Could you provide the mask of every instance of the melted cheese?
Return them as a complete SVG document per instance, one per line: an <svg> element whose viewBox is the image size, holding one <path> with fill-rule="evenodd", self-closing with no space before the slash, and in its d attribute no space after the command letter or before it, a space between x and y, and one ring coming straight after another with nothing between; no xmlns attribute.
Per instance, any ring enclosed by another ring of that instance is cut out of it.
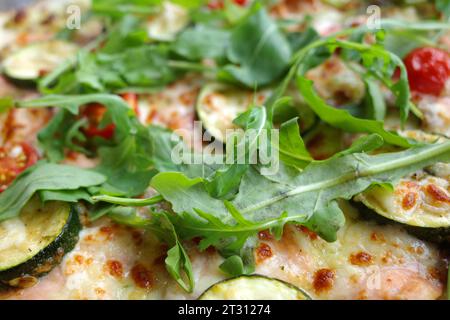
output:
<svg viewBox="0 0 450 320"><path fill-rule="evenodd" d="M316 299L435 299L441 296L443 289L442 281L437 275L445 275L445 266L440 257L439 252L435 247L408 234L399 227L378 225L373 222L360 220L356 211L347 204L343 204L347 219L346 224L338 233L338 240L332 243L328 243L308 232L303 231L299 232L296 228L288 228L280 242L272 240L266 242L271 248L272 256L261 261L257 268L257 272L284 280L294 284L306 290Z"/></svg>
<svg viewBox="0 0 450 320"><path fill-rule="evenodd" d="M365 85L359 74L351 69L340 59L336 56L333 56L324 63L308 72L307 77L314 81L314 85L320 96L326 100L331 104L337 106L344 104L351 103L359 104L365 96Z"/></svg>
<svg viewBox="0 0 450 320"><path fill-rule="evenodd" d="M278 278L304 289L317 299L435 299L442 295L444 285L439 275L445 273L445 267L437 249L432 245L409 235L399 227L381 226L369 221L361 221L353 208L343 203L347 218L346 226L340 230L336 242L328 243L309 232L301 231L294 227L287 227L281 241L266 239L261 242L269 248L270 253L260 258L257 247L255 254L257 262L256 273ZM192 243L185 243L192 261L196 286L192 294L185 293L167 274L163 262L166 248L149 233L114 224L107 219L103 219L83 229L77 247L65 257L61 264L35 286L12 294L8 298L22 299L195 299L211 285L225 278L218 267L223 260L216 252L198 252ZM331 278L321 279L326 269Z"/></svg>
<svg viewBox="0 0 450 320"><path fill-rule="evenodd" d="M418 104L419 109L423 112L424 116L423 125L424 129L431 132L444 135L450 137L450 95L442 95L441 97L425 96L422 97ZM447 87L450 87L450 81L448 81ZM450 89L446 90L450 93Z"/></svg>

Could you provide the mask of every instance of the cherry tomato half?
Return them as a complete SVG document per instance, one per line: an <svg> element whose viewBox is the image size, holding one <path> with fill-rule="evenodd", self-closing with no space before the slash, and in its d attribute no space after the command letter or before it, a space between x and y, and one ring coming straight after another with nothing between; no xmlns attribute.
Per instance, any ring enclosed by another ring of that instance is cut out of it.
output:
<svg viewBox="0 0 450 320"><path fill-rule="evenodd" d="M450 54L443 50L431 47L422 47L414 50L407 55L404 60L408 75L408 78L411 90L414 91L425 94L429 94L437 96L441 94L445 87L447 81L450 75Z"/></svg>
<svg viewBox="0 0 450 320"><path fill-rule="evenodd" d="M23 143L14 144L10 146L6 147L0 147L0 192L4 191L14 180L19 174L29 167L35 164L39 158L36 149L28 143L22 142Z"/></svg>
<svg viewBox="0 0 450 320"><path fill-rule="evenodd" d="M244 6L246 5L247 1L248 0L234 0L234 1L237 5Z"/></svg>
<svg viewBox="0 0 450 320"><path fill-rule="evenodd" d="M82 114L87 118L89 123L87 128L84 129L85 135L90 138L97 137L101 137L108 140L112 138L114 134L115 128L115 124L110 124L100 129L98 127L106 111L106 107L98 103L94 103L86 106Z"/></svg>
<svg viewBox="0 0 450 320"><path fill-rule="evenodd" d="M81 114L87 118L89 123L87 128L84 129L84 132L87 137L101 137L108 140L114 136L115 128L115 124L110 124L101 129L98 127L103 118L106 111L106 107L102 105L97 103L93 103L86 106ZM129 104L129 105L135 112L138 117L139 115L138 102L138 98L137 94L133 93L125 93L120 96Z"/></svg>

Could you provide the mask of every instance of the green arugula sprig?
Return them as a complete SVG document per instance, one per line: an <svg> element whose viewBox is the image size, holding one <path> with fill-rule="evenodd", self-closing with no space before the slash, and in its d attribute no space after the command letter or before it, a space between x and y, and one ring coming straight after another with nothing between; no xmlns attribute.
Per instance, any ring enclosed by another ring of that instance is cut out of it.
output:
<svg viewBox="0 0 450 320"><path fill-rule="evenodd" d="M395 134L387 131L383 127L383 123L379 121L366 119L359 119L351 115L345 110L339 110L327 105L314 91L311 83L305 78L305 74L316 62L311 63L311 60L316 61L316 51L324 47L328 48L330 52L334 52L337 48L341 48L358 52L358 56L361 60L366 69L374 78L378 79L391 89L396 97L397 106L400 110L402 123L406 121L409 111L411 107L409 85L405 67L400 58L377 45L371 45L341 40L332 37L313 41L295 53L292 59L292 65L287 75L266 103L269 109L268 112L270 118L272 116L275 103L284 95L291 82L297 77L300 92L311 109L324 121L331 125L346 130L349 128L354 132L364 132L381 134L387 143L404 147L411 147L411 142L406 139ZM391 80L392 75L396 67L400 69L400 78L396 83Z"/></svg>
<svg viewBox="0 0 450 320"><path fill-rule="evenodd" d="M337 211L335 207L328 207L336 198L348 199L358 193L363 191L373 183L393 183L399 178L437 161L448 161L450 154L450 143L445 143L413 148L400 152L371 156L364 154L351 154L321 162L313 163L297 176L293 176L282 183L276 183L259 174L255 169L249 170L242 180L239 192L236 197L231 203L245 216L247 220L256 221L276 218L283 212L287 212L293 221L304 223L305 213L309 218L307 225L327 240L331 241L336 238L336 232L341 222L342 214ZM168 173L158 173L152 180L151 186L155 189L168 201L172 204L173 210L183 216L195 217L199 211L212 213L224 223L231 222L232 217L221 200L211 198L204 188L204 180L200 178L189 179L181 173ZM330 215L330 210L334 212L335 216ZM327 219L318 219L326 215Z"/></svg>
<svg viewBox="0 0 450 320"><path fill-rule="evenodd" d="M227 49L227 58L232 64L225 66L219 74L219 78L231 81L236 81L252 88L256 86L261 86L269 84L281 76L288 66L291 55L292 54L290 45L286 37L281 31L274 21L270 18L265 9L261 8L254 12L250 12L246 19L243 19L241 24L237 25L231 33L229 45Z"/></svg>
<svg viewBox="0 0 450 320"><path fill-rule="evenodd" d="M14 181L4 192L0 193L0 221L12 218L18 216L21 210L25 205L37 192L41 192L41 200L62 200L71 202L86 198L90 196L86 190L90 187L99 185L105 182L107 177L97 172L66 165L52 164L44 162L39 162L21 173ZM65 191L65 197L62 199L61 193L57 194L42 193L43 192L51 192Z"/></svg>
<svg viewBox="0 0 450 320"><path fill-rule="evenodd" d="M328 241L336 241L336 233L344 223L344 217L336 201L340 199L349 199L374 184L385 185L392 185L400 178L437 161L450 161L450 142L410 148L404 151L371 156L364 153L353 153L373 150L381 145L381 136L373 135L360 139L349 149L325 161L313 162L301 172L290 171L278 181L262 175L252 167L245 173L237 196L231 201L224 201L211 197L205 186L206 180L202 178L188 178L185 174L178 172L161 172L152 179L151 185L161 195L138 203L133 199L110 199L103 197L98 199L129 206L140 205L146 202L160 201L162 197L171 204L174 214L168 215L181 239L202 238L199 247L202 251L210 246L216 247L227 259L223 269L233 274L236 269L252 271L252 267L247 248L258 231L270 228L275 235L280 236L284 225L290 223L305 225Z"/></svg>
<svg viewBox="0 0 450 320"><path fill-rule="evenodd" d="M85 134L80 131L80 124L78 116L81 106L92 103L101 103L106 109L100 128L113 123L115 126L114 135L111 141L100 139L92 141L95 153L100 159L100 163L94 170L106 176L107 181L90 192L113 195L130 196L136 196L142 194L147 188L152 177L160 170L179 170L170 157L170 153L174 145L178 142L172 140L172 132L162 128L154 126L146 127L139 122L133 111L124 100L118 96L105 94L72 95L71 96L53 95L18 103L17 107L28 108L35 108L53 106L61 109L45 128L38 135L39 141L50 161L57 162L63 160L66 149L71 149L75 151L85 151L82 146L74 149L74 145L79 146ZM72 130L65 130L68 126Z"/></svg>

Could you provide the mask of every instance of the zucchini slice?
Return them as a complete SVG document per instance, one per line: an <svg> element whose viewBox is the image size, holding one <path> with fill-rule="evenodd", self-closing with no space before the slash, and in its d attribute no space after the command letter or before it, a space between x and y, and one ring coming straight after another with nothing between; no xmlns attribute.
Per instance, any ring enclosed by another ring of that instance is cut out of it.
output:
<svg viewBox="0 0 450 320"><path fill-rule="evenodd" d="M165 1L161 10L156 16L151 18L147 25L148 34L149 38L158 41L173 41L176 37L176 35L188 25L190 21L189 15L189 11L182 7L178 5Z"/></svg>
<svg viewBox="0 0 450 320"><path fill-rule="evenodd" d="M3 72L8 79L17 84L29 85L33 84L36 80L55 69L56 67L67 59L75 55L78 49L76 45L58 40L53 40L40 43L32 44L19 50L14 52L4 60L2 66Z"/></svg>
<svg viewBox="0 0 450 320"><path fill-rule="evenodd" d="M205 291L199 298L199 300L311 300L310 296L304 291L293 285L280 280L260 275L245 275L221 281L215 284Z"/></svg>
<svg viewBox="0 0 450 320"><path fill-rule="evenodd" d="M250 107L254 105L263 105L273 91L269 88L257 91L248 90L221 83L209 83L203 87L198 97L196 105L196 111L199 119L207 132L218 141L225 142L226 138L226 130L236 128L232 121L239 115L244 112ZM284 105L277 106L274 110L273 120L276 124L280 124L295 117L299 117L299 123L302 133L312 128L316 122L316 117L311 109L302 103L301 98L298 93L293 90L289 89L287 94L292 98L292 102Z"/></svg>
<svg viewBox="0 0 450 320"><path fill-rule="evenodd" d="M225 142L226 134L226 129L234 129L237 127L233 124L233 120L240 114L246 111L253 103L256 98L255 103L263 103L269 94L269 91L261 91L257 93L256 97L254 92L249 90L240 89L233 86L219 83L212 83L203 87L198 97L196 108L197 114L205 129L211 136L220 141Z"/></svg>
<svg viewBox="0 0 450 320"><path fill-rule="evenodd" d="M81 226L76 208L64 202L49 201L43 206L38 197L35 197L23 208L19 217L6 220L0 223L0 283L7 286L20 288L32 286L37 282L37 277L47 274L62 260L63 256L74 248L78 240L78 236Z"/></svg>
<svg viewBox="0 0 450 320"><path fill-rule="evenodd" d="M355 197L355 200L362 202L365 206L374 211L378 214L390 220L406 225L408 230L420 237L437 242L450 242L450 174L450 163L438 163L420 172L400 180L392 190L378 186L374 186Z"/></svg>

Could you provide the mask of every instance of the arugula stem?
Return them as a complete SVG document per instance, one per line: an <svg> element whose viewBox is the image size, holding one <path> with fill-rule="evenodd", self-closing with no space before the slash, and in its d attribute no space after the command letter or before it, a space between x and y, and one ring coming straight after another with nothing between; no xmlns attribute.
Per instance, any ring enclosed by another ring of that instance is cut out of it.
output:
<svg viewBox="0 0 450 320"><path fill-rule="evenodd" d="M410 109L411 111L418 119L423 120L424 116L422 111L413 103L411 101L410 105Z"/></svg>
<svg viewBox="0 0 450 320"><path fill-rule="evenodd" d="M196 227L185 224L184 223L183 228L194 230L200 230L204 232L213 232L228 233L245 232L249 232L265 230L270 229L274 227L279 226L281 221L284 225L289 222L294 222L299 223L302 219L305 223L308 219L308 215L302 214L298 215L282 217L271 220L258 223L254 223L250 225L241 226L243 225L233 226L230 225L227 229L221 226L216 229L208 227Z"/></svg>
<svg viewBox="0 0 450 320"><path fill-rule="evenodd" d="M125 206L129 206L142 207L151 205L159 203L163 201L164 199L161 195L157 195L153 197L144 199L127 198L117 197L105 195L100 195L98 196L94 196L93 195L92 200L96 202L99 201Z"/></svg>
<svg viewBox="0 0 450 320"><path fill-rule="evenodd" d="M303 161L308 161L308 162L313 160L313 158L309 156L300 156L292 153L285 150L278 149L278 150L280 153L295 159Z"/></svg>
<svg viewBox="0 0 450 320"><path fill-rule="evenodd" d="M361 170L359 173L359 176L369 176L388 171L393 170L413 164L419 162L436 157L443 154L450 152L450 142L444 142L435 144L430 148L423 152L416 154L413 153L404 157L399 157L398 159L387 162L382 163L378 165L373 166L365 170Z"/></svg>

